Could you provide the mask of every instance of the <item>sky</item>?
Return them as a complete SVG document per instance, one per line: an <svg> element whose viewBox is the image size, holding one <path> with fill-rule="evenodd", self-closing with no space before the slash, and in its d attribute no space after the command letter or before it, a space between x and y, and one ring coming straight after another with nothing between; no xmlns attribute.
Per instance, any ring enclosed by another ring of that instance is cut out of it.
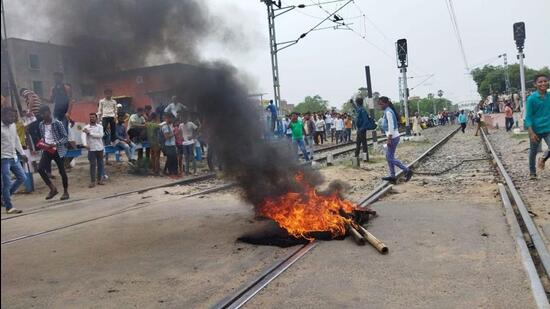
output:
<svg viewBox="0 0 550 309"><path fill-rule="evenodd" d="M407 38L409 54L408 83L411 96L421 96L443 90L445 97L455 102L479 99L475 85L466 70L453 29L445 0L354 0L337 13L354 30L330 29L311 32L297 44L279 52L279 69L282 98L293 104L299 103L307 96L319 95L329 101L330 106L339 107L357 92L357 88L366 86L364 66L370 65L373 86L373 90L397 100L399 71L395 58L395 40L402 38ZM526 23L525 64L530 67L537 68L550 65L550 18L550 0L453 0L453 4L469 68L486 64L503 64L499 54L507 53L509 64L517 63L515 45L513 40L512 23L519 21ZM244 35L242 48L229 48L219 42L206 40L202 43L201 56L206 60L224 60L231 63L249 77L251 93L266 93L265 98L270 98L273 94L266 5L258 0L205 0L200 3L208 6L213 15L225 18ZM317 0L282 0L283 6L303 3L310 6L302 9L297 8L276 18L276 33L278 42L294 40L328 15L347 2L343 1L319 5ZM55 42L55 33L47 35L33 30L31 22L22 23L10 12L15 0L5 0L9 36ZM328 20L319 27L335 26Z"/></svg>

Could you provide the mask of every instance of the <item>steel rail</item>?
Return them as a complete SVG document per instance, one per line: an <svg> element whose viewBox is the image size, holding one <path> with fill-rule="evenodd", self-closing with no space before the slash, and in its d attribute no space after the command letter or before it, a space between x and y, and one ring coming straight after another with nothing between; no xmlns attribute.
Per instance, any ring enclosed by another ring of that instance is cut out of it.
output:
<svg viewBox="0 0 550 309"><path fill-rule="evenodd" d="M0 242L1 245L7 245L24 240L34 238L45 235L50 234L57 231L64 230L68 228L103 219L115 216L121 214L140 209L152 206L156 206L160 204L167 202L165 201L159 201L159 202L148 204L143 204L139 203L133 206L126 208L104 215L88 219L65 225L60 226L42 231L20 236ZM188 194L180 196L182 199L215 192L221 191L235 186L235 183L230 183L207 189L201 191Z"/></svg>
<svg viewBox="0 0 550 309"><path fill-rule="evenodd" d="M85 202L97 201L105 199L109 199L132 194L136 193L141 194L151 190L176 186L179 185L186 185L206 180L212 179L216 177L216 173L210 173L208 174L176 181L164 184L151 186L125 192L108 195L103 197L91 198L73 199L73 200L49 203L44 206L31 209L27 210L21 214L10 216L12 215L1 218L1 221L13 219L34 214L43 212L52 208L58 207L68 206Z"/></svg>
<svg viewBox="0 0 550 309"><path fill-rule="evenodd" d="M257 277L244 285L231 296L224 299L214 306L213 308L220 309L233 309L240 308L257 294L270 283L311 250L318 244L315 240L302 246L268 268Z"/></svg>
<svg viewBox="0 0 550 309"><path fill-rule="evenodd" d="M286 270L299 259L316 246L318 242L314 241L298 248L286 257L270 266L258 276L253 279L244 285L231 295L225 298L215 305L213 308L220 309L230 308L233 309L240 308L256 295L271 282ZM362 204L366 201L372 200L374 201L382 195L380 192L389 190L388 186L390 182L382 182L364 198ZM457 132L459 128L458 128L446 136L427 151L422 154L421 157L425 157L439 146L448 140L453 134ZM420 156L411 165L420 161Z"/></svg>
<svg viewBox="0 0 550 309"><path fill-rule="evenodd" d="M383 194L377 194L380 192L386 193L388 190L387 188L391 183L388 181L383 180L371 191L372 192L368 195L358 203L358 207L363 208L371 204L380 198ZM425 159L430 155L437 149L447 142L451 137L459 131L460 127L457 128L444 137L436 143L418 157L412 162L407 165L408 168L412 168L420 162ZM397 178L399 178L403 175L403 171L399 171L396 175Z"/></svg>
<svg viewBox="0 0 550 309"><path fill-rule="evenodd" d="M512 196L514 202L527 230L541 261L545 272L547 276L550 276L550 255L546 246L524 203L511 178L507 172L504 166L486 135L482 129L482 137L494 160L498 168L498 171L503 178Z"/></svg>
<svg viewBox="0 0 550 309"><path fill-rule="evenodd" d="M510 226L511 232L519 251L523 266L530 282L532 293L538 308L550 309L550 305L545 291L533 260L526 242L522 231L517 219L507 192L505 186L499 182L498 187L499 191L505 211L506 218Z"/></svg>

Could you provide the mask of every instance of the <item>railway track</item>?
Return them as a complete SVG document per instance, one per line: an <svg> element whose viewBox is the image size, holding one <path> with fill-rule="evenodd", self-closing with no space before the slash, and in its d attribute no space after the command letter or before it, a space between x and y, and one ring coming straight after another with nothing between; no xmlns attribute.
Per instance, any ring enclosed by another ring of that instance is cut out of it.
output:
<svg viewBox="0 0 550 309"><path fill-rule="evenodd" d="M236 308L240 308L256 295L271 282L288 269L297 261L304 256L319 244L316 240L301 246L300 246L284 258L274 263L259 275L241 287L234 293L228 296L223 299L213 307L217 309ZM371 200L376 200L379 196L380 192L385 192L390 185L388 181L383 181L372 191L357 204L361 207L365 207L369 205ZM451 137L459 130L454 130L438 142L416 159L413 163L419 162L429 155L446 142ZM351 150L339 150L343 152Z"/></svg>
<svg viewBox="0 0 550 309"><path fill-rule="evenodd" d="M150 186L124 192L107 195L102 197L92 198L73 199L66 201L61 201L50 203L40 207L29 209L22 213L17 215L12 215L1 218L2 221L7 220L12 220L18 218L43 212L54 208L78 205L79 204L94 202L100 202L104 200L135 194L142 194L149 191L161 188L167 188L182 185L190 185L213 179L217 176L214 172L199 176L185 179L160 185Z"/></svg>
<svg viewBox="0 0 550 309"><path fill-rule="evenodd" d="M498 186L513 236L521 253L522 262L529 279L535 300L539 308L549 308L548 301L548 295L544 289L541 278L548 277L548 252L519 195L488 139L484 133L481 139L473 142L479 143L479 147L473 152L469 152L451 161L445 151L438 151L458 132L457 128L427 150L407 166L415 170L415 181L424 181L424 178L443 177L444 181L440 184L447 187L451 183L461 182L467 186L475 185L479 181L495 180L498 174L504 179L504 183L499 183ZM314 241L299 247L284 258L269 267L257 277L247 283L233 294L225 298L213 307L216 308L240 308L250 300L278 276L315 247L319 242ZM365 197L358 203L359 207L367 207L382 197L392 188L392 184L386 181L382 181ZM398 178L402 177L402 172L398 172ZM489 163L494 161L494 167Z"/></svg>

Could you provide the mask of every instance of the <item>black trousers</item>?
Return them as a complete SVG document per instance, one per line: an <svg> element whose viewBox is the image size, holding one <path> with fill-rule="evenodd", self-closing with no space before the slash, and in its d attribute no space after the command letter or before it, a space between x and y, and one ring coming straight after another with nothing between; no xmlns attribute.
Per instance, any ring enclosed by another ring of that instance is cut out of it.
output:
<svg viewBox="0 0 550 309"><path fill-rule="evenodd" d="M512 118L505 118L506 130L506 131L510 131L512 128L514 124L514 119Z"/></svg>
<svg viewBox="0 0 550 309"><path fill-rule="evenodd" d="M465 133L466 123L461 123L461 129L462 133Z"/></svg>
<svg viewBox="0 0 550 309"><path fill-rule="evenodd" d="M51 186L52 183L48 174L48 169L51 169L51 160L55 161L62 179L63 187L65 191L68 189L68 178L65 169L64 160L59 156L58 152L51 154L43 150L39 164L38 171L41 177L47 186Z"/></svg>
<svg viewBox="0 0 550 309"><path fill-rule="evenodd" d="M164 146L164 154L165 154L167 158L165 167L170 175L176 175L178 174L178 170L177 151L176 146Z"/></svg>
<svg viewBox="0 0 550 309"><path fill-rule="evenodd" d="M110 134L110 141L113 142L116 140L116 125L115 118L113 117L102 117L102 125L104 129L104 132L105 136L109 136L107 135ZM107 126L109 126L109 131L107 130Z"/></svg>
<svg viewBox="0 0 550 309"><path fill-rule="evenodd" d="M368 149L366 133L367 133L367 130L359 130L357 133L355 156L356 157L358 157L361 149L362 147L363 152L366 153L367 153Z"/></svg>

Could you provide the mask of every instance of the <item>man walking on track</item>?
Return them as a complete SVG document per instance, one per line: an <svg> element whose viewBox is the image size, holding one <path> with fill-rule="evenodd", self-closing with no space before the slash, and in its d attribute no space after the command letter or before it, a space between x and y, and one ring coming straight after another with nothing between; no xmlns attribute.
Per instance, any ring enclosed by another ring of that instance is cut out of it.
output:
<svg viewBox="0 0 550 309"><path fill-rule="evenodd" d="M11 107L3 107L1 113L1 162L2 184L2 199L3 205L6 209L6 214L17 214L23 211L14 208L11 201L11 197L17 190L19 186L25 182L26 176L24 171L19 161L19 157L26 162L27 158L24 154L22 146L18 135L17 135L15 122L17 115L17 111ZM16 176L16 181L12 183L11 180L11 172Z"/></svg>
<svg viewBox="0 0 550 309"><path fill-rule="evenodd" d="M533 180L537 179L535 162L541 140L544 140L547 146L550 147L550 96L547 92L549 85L547 76L541 74L534 77L534 85L537 90L528 97L526 104L524 124L529 133L530 141L529 162L530 178ZM539 161L539 166L544 166L540 163Z"/></svg>
<svg viewBox="0 0 550 309"><path fill-rule="evenodd" d="M303 155L305 161L309 161L310 160L305 145L303 135L304 130L302 122L298 121L298 115L295 111L291 116L291 121L289 125L289 127L292 133L292 143L297 145L298 147L301 151Z"/></svg>
<svg viewBox="0 0 550 309"><path fill-rule="evenodd" d="M405 166L402 162L395 158L395 154L400 138L400 134L398 130L397 113L391 101L386 97L380 97L379 100L380 107L384 110L384 120L383 125L387 138L387 143L386 158L388 163L389 173L391 175L381 178L395 184L397 180L395 173L395 166L398 166L405 174L406 181L409 181L413 174L412 170Z"/></svg>
<svg viewBox="0 0 550 309"><path fill-rule="evenodd" d="M464 111L465 110L461 110L459 116L458 115L458 120L460 124L462 133L465 133L466 125L467 127L467 122L468 120L466 115Z"/></svg>
<svg viewBox="0 0 550 309"><path fill-rule="evenodd" d="M104 145L102 139L104 135L103 128L100 124L97 123L97 115L94 113L90 113L89 118L90 123L83 128L82 133L82 139L83 145L88 151L88 158L90 165L90 178L91 180L89 188L94 188L97 180L97 184L101 185L105 184L101 178L104 173L104 163L103 159L104 153ZM95 172L97 167L97 173Z"/></svg>
<svg viewBox="0 0 550 309"><path fill-rule="evenodd" d="M48 106L42 106L40 109L40 113L43 119L39 126L41 140L39 142L38 146L42 151L42 156L39 163L38 171L45 184L50 188L50 191L46 197L46 200L52 199L56 195L58 194L58 190L51 181L47 171L51 164L51 160L55 161L62 179L64 193L59 200L65 200L69 199L68 186L68 180L63 159L67 151L67 147L68 137L62 122L56 119L53 119L51 112Z"/></svg>

